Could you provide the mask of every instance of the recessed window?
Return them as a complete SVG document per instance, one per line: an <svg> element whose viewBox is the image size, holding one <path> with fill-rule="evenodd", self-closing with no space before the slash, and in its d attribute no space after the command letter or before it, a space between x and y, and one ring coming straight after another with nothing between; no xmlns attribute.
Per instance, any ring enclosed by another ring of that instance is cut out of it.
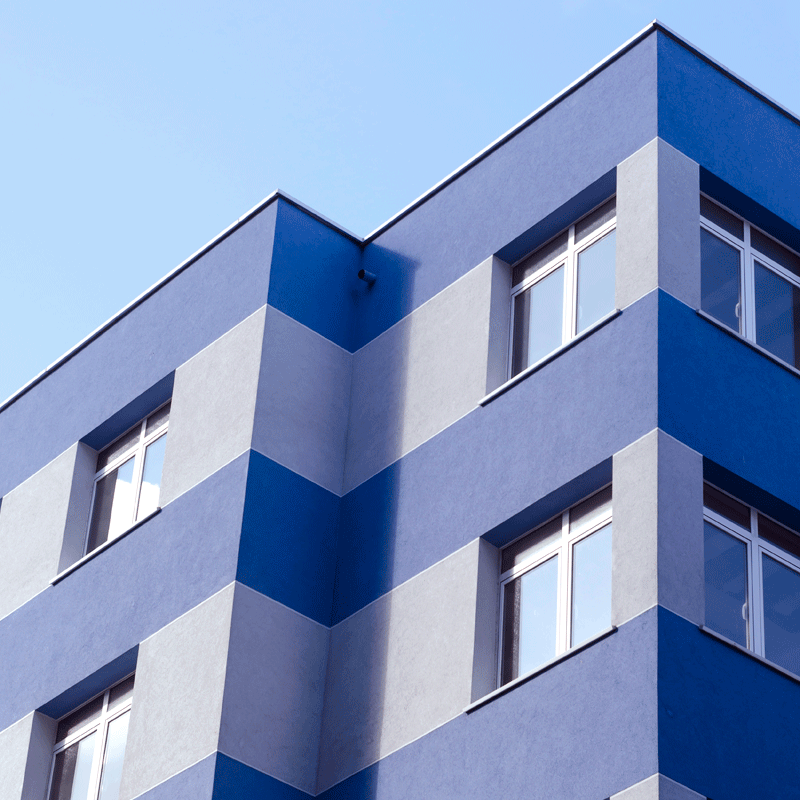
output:
<svg viewBox="0 0 800 800"><path fill-rule="evenodd" d="M758 512L706 484L704 491L705 551L705 609L706 625L734 642L795 673L800 675L800 536Z"/></svg>
<svg viewBox="0 0 800 800"><path fill-rule="evenodd" d="M800 256L748 223L707 199L701 196L701 308L724 325L761 346L788 364L800 368Z"/></svg>
<svg viewBox="0 0 800 800"><path fill-rule="evenodd" d="M135 676L131 676L58 722L48 800L117 800L118 796L127 736Z"/></svg>
<svg viewBox="0 0 800 800"><path fill-rule="evenodd" d="M511 377L542 359L614 310L615 266L615 198L612 198L514 266L512 278L512 298Z"/></svg>
<svg viewBox="0 0 800 800"><path fill-rule="evenodd" d="M612 490L609 486L522 537L502 551L500 580L502 617L500 672L500 686L535 669L611 626L611 510Z"/></svg>
<svg viewBox="0 0 800 800"><path fill-rule="evenodd" d="M136 522L156 510L158 505L170 407L168 402L128 431L99 453L86 548L86 554L124 532Z"/></svg>

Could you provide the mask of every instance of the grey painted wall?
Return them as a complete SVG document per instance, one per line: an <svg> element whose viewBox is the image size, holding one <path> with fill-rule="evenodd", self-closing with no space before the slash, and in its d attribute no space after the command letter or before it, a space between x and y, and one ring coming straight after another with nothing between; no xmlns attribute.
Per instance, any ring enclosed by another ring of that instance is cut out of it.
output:
<svg viewBox="0 0 800 800"><path fill-rule="evenodd" d="M426 570L332 628L317 790L325 789L459 715L472 699L478 569L487 552L478 539Z"/></svg>
<svg viewBox="0 0 800 800"><path fill-rule="evenodd" d="M263 307L207 347L176 370L162 482L160 505L164 506L251 447L266 311Z"/></svg>
<svg viewBox="0 0 800 800"><path fill-rule="evenodd" d="M70 503L70 494L78 447L74 445L4 497L0 511L0 552L4 553L0 561L0 618L5 616L46 588L58 572L63 539Z"/></svg>
<svg viewBox="0 0 800 800"><path fill-rule="evenodd" d="M252 444L254 449L332 492L341 496L349 411L352 355L327 339L274 308L267 306Z"/></svg>
<svg viewBox="0 0 800 800"><path fill-rule="evenodd" d="M0 733L0 786L4 800L43 800L48 786L56 726L55 721L34 711Z"/></svg>
<svg viewBox="0 0 800 800"><path fill-rule="evenodd" d="M231 584L142 642L139 649L134 696L119 799L131 800L216 751L218 746L234 589Z"/></svg>
<svg viewBox="0 0 800 800"><path fill-rule="evenodd" d="M219 751L312 795L315 791L329 636L329 629L241 584L237 584L235 589L219 743Z"/></svg>
<svg viewBox="0 0 800 800"><path fill-rule="evenodd" d="M695 309L700 306L699 219L699 166L661 139L656 138L619 164L617 171L617 251L616 304L618 308L624 308L658 286Z"/></svg>
<svg viewBox="0 0 800 800"><path fill-rule="evenodd" d="M702 513L702 456L657 428L613 456L614 499L613 504L614 527L613 540L612 624L619 625L657 603L701 625L704 618L703 538Z"/></svg>
<svg viewBox="0 0 800 800"><path fill-rule="evenodd" d="M474 408L486 392L487 376L496 381L496 356L490 368L489 349L493 282L497 284L495 259L487 259L354 354L350 422L343 490L348 491L413 449ZM495 328L502 327L495 313Z"/></svg>
<svg viewBox="0 0 800 800"><path fill-rule="evenodd" d="M703 796L657 772L645 780L612 796L610 800L706 800Z"/></svg>

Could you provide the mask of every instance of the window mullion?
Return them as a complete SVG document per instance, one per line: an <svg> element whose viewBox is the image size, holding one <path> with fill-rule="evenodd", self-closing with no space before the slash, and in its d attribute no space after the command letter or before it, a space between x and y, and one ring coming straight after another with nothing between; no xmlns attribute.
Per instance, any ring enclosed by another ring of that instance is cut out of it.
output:
<svg viewBox="0 0 800 800"><path fill-rule="evenodd" d="M575 288L576 284L575 275L576 270L575 225L569 227L567 255L567 260L565 264L564 289L564 306L562 338L562 344L571 340L575 334L576 302L576 293Z"/></svg>
<svg viewBox="0 0 800 800"><path fill-rule="evenodd" d="M145 436L147 417L142 422L141 433L135 456L136 459L134 469L133 516L131 521L131 525L137 520L144 465L145 443Z"/></svg>
<svg viewBox="0 0 800 800"><path fill-rule="evenodd" d="M742 296L741 300L742 328L742 335L749 340L756 341L756 330L753 255L750 242L750 224L744 220L744 249L742 255Z"/></svg>
<svg viewBox="0 0 800 800"><path fill-rule="evenodd" d="M570 583L570 551L568 538L569 530L569 512L565 511L562 515L562 529L561 546L559 552L559 571L557 611L558 615L557 629L558 633L557 641L558 643L557 652L562 653L569 649L569 627L570 605L569 601Z"/></svg>

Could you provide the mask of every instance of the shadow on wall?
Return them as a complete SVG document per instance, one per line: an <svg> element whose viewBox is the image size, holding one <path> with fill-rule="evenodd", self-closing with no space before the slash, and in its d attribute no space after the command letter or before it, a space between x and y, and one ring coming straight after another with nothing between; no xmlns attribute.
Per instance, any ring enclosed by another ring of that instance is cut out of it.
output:
<svg viewBox="0 0 800 800"><path fill-rule="evenodd" d="M386 725L394 725L402 697L386 678L393 672L389 659L389 644L392 628L392 604L386 594L394 584L394 558L396 542L400 463L382 469L342 497L338 536L338 554L333 603L332 623L318 774L318 792L330 788L331 798L346 786L339 783L380 759L386 752ZM354 360L346 464L391 464L401 451L408 403L407 373L412 334L411 325L393 327L354 353ZM415 264L381 247L368 245L372 252L367 269L377 276L372 286L366 282L352 290L358 326L364 331L376 324L375 315L384 318L405 313L403 305L412 295ZM359 798L375 798L375 769L359 775ZM345 467L345 491L349 486Z"/></svg>

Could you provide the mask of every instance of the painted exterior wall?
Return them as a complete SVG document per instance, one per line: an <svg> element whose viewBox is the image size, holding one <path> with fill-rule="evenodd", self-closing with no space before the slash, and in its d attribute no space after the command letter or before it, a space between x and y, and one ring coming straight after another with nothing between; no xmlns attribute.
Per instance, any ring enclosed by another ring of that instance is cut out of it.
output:
<svg viewBox="0 0 800 800"><path fill-rule="evenodd" d="M800 245L796 183L800 123L657 25L490 152L365 242L280 195L273 198L0 410L0 785L11 800L43 800L58 719L135 670L136 683L121 795L122 800L262 798L384 800L409 797L676 800L794 796L800 777L792 749L800 711L800 682L704 632L703 479L800 531L797 416L800 375L696 313L700 302L699 193L705 192L791 245ZM499 548L613 482L612 632L496 696L499 626ZM616 315L497 395L507 376L511 264L614 194L617 202ZM169 398L172 402L159 512L89 558L82 557L98 451ZM356 277L361 267L379 276L372 287Z"/></svg>

